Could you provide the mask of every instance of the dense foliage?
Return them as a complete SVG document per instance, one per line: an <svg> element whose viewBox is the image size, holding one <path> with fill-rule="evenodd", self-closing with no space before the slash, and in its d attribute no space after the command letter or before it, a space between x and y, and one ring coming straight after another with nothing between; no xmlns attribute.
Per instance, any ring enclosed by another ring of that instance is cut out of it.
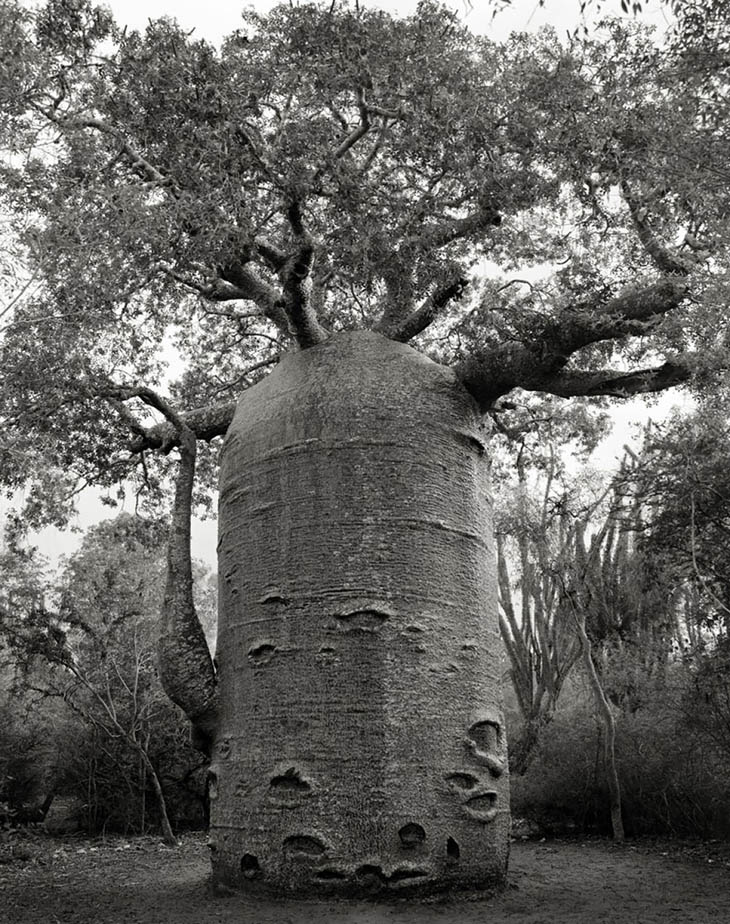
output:
<svg viewBox="0 0 730 924"><path fill-rule="evenodd" d="M514 694L510 726L519 761L514 782L516 811L550 830L609 830L609 789L604 754L606 707L614 727L615 769L627 835L660 834L728 837L730 823L723 794L730 743L726 577L728 501L726 417L715 410L702 409L648 429L641 452L628 459L609 485L585 471L577 478L562 471L547 478L533 471L528 482L503 488L500 523L507 557L501 581L509 583L501 598ZM582 622L590 648L591 668L575 654ZM595 708L596 677L605 698L602 711ZM515 620L508 609L522 607L522 619ZM525 690L534 692L525 709Z"/></svg>
<svg viewBox="0 0 730 924"><path fill-rule="evenodd" d="M205 761L193 750L184 717L165 697L158 676L155 653L158 615L164 582L165 554L164 525L123 515L89 530L79 551L69 559L58 581L43 575L33 557L10 551L0 561L3 592L0 627L4 655L2 701L6 758L0 766L0 801L5 801L9 820L33 820L47 796L75 805L74 823L93 833L105 830L142 832L160 827L163 806L174 826L203 824L205 813ZM214 619L214 605L203 574L199 569L198 610L209 627Z"/></svg>
<svg viewBox="0 0 730 924"><path fill-rule="evenodd" d="M7 244L24 249L26 283L3 317L0 472L6 486L31 485L29 515L59 521L78 481L113 485L132 472L151 498L165 473L140 450L168 445L150 425L183 411L201 441L225 431L232 401L296 341L304 347L341 328L372 327L454 364L487 409L516 386L563 395L623 394L666 387L696 371L713 376L725 342L727 121L710 117L706 70L657 46L635 23L608 23L602 32L564 42L551 32L513 36L504 46L469 34L454 13L427 1L408 19L346 4L281 6L264 16L246 12L243 27L216 48L187 34L170 18L151 23L144 33L120 31L107 13L84 0L52 0L37 11L3 0L0 19L0 131ZM197 470L210 481L215 460L203 455ZM615 359L617 339L627 346L615 369L604 369ZM519 283L523 268L543 267ZM170 397L162 405L145 388Z"/></svg>

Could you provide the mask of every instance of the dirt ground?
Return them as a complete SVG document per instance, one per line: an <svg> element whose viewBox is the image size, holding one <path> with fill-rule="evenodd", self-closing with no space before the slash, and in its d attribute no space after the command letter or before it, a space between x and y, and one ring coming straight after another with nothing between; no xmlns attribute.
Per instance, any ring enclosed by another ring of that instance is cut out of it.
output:
<svg viewBox="0 0 730 924"><path fill-rule="evenodd" d="M33 832L11 832L0 836L0 920L6 924L231 924L455 924L657 924L723 924L730 921L730 844L628 843L621 848L600 840L563 840L517 841L513 845L509 888L497 898L442 899L421 903L407 900L384 905L363 902L307 901L270 901L213 893L210 886L208 859L204 836L186 836L177 849L166 848L153 838L95 840L52 839Z"/></svg>

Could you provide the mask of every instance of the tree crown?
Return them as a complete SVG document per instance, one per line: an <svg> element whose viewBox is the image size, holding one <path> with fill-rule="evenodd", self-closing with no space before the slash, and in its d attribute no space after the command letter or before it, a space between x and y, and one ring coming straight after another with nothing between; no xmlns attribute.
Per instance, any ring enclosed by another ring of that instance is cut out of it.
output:
<svg viewBox="0 0 730 924"><path fill-rule="evenodd" d="M0 448L4 483L16 487L31 474L51 497L48 467L110 485L138 464L142 449L174 445L182 417L202 441L224 432L237 394L267 372L284 349L312 347L339 330L366 328L415 345L452 366L485 411L515 388L564 396L617 395L656 390L686 380L698 363L711 371L724 344L724 286L727 236L726 129L702 80L680 79L676 56L656 47L637 26L613 23L600 35L561 43L549 29L538 36L514 35L503 46L469 34L453 12L427 0L407 19L349 4L279 6L264 16L246 12L243 26L216 49L164 18L142 32L124 32L89 0L52 0L34 13L2 0L0 110L4 206L27 258L27 285L7 311L2 337L2 417L11 436ZM487 264L510 274L529 264L544 266L543 280L474 283ZM623 366L605 368L623 343ZM184 371L175 379L168 368L171 354ZM153 488L160 476L148 466L142 474Z"/></svg>

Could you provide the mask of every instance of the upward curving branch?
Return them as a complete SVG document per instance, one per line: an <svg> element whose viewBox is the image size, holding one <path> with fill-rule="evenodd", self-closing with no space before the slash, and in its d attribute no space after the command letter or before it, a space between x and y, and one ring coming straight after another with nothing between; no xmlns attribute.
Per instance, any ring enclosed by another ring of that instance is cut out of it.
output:
<svg viewBox="0 0 730 924"><path fill-rule="evenodd" d="M460 218L446 219L438 223L424 224L417 233L408 233L403 241L395 248L390 260L397 268L396 272L380 272L389 293L384 311L372 329L394 339L405 342L422 331L433 322L440 311L448 301L461 295L466 282L461 274L452 282L441 286L418 308L414 310L412 293L413 283L412 258L409 254L414 250L431 254L457 241L484 234L491 229L500 226L502 218L497 206L489 198L483 198L474 211ZM422 204L425 213L428 205L425 199Z"/></svg>
<svg viewBox="0 0 730 924"><path fill-rule="evenodd" d="M196 458L196 437L179 418L180 458L168 543L167 577L161 615L158 654L161 681L167 694L187 715L193 725L195 745L210 755L218 718L218 695L215 669L194 604L191 553L191 510Z"/></svg>
<svg viewBox="0 0 730 924"><path fill-rule="evenodd" d="M603 396L626 398L634 395L653 393L685 383L691 379L693 370L697 365L697 358L691 354L683 354L658 366L625 372L618 370L603 369L589 372L577 371L565 371L551 380L549 393L562 397Z"/></svg>
<svg viewBox="0 0 730 924"><path fill-rule="evenodd" d="M296 197L292 197L285 210L295 244L295 248L282 267L280 274L284 292L283 306L289 321L290 329L300 347L304 349L314 346L328 339L329 334L320 324L311 301L311 274L314 258L314 246L311 237L305 228L300 204Z"/></svg>
<svg viewBox="0 0 730 924"><path fill-rule="evenodd" d="M158 648L160 678L166 693L187 715L193 725L195 745L209 755L217 723L218 703L216 672L194 604L191 550L191 513L197 448L195 433L169 403L149 388L119 388L117 397L121 400L136 397L163 414L176 433L180 452L180 459L168 541L167 576L161 615Z"/></svg>
<svg viewBox="0 0 730 924"><path fill-rule="evenodd" d="M690 268L687 263L678 256L674 254L660 241L648 222L646 212L632 192L627 181L623 179L620 185L622 195L627 205L635 228L640 241L645 251L660 272L669 275L687 276Z"/></svg>
<svg viewBox="0 0 730 924"><path fill-rule="evenodd" d="M383 324L376 327L377 331L382 333L391 339L401 342L407 342L425 330L439 315L452 300L459 299L468 285L469 280L460 276L452 282L438 288L413 312L399 322L395 322L390 326Z"/></svg>
<svg viewBox="0 0 730 924"><path fill-rule="evenodd" d="M265 315L282 333L288 333L288 320L286 312L282 307L280 295L275 288L263 280L251 269L241 263L237 262L226 265L220 269L220 277L224 284L231 286L236 293L235 297L252 301L260 307Z"/></svg>
<svg viewBox="0 0 730 924"><path fill-rule="evenodd" d="M120 150L133 170L149 182L168 190L171 196L176 199L180 198L181 190L174 178L165 174L148 160L144 155L133 146L122 132L100 119L89 116L83 116L73 117L60 115L53 110L38 106L34 106L37 112L60 129L69 131L88 130L110 137L120 146Z"/></svg>
<svg viewBox="0 0 730 924"><path fill-rule="evenodd" d="M370 112L365 100L363 87L358 86L355 92L360 120L358 125L346 135L334 153L334 158L338 160L346 155L369 131L371 127Z"/></svg>

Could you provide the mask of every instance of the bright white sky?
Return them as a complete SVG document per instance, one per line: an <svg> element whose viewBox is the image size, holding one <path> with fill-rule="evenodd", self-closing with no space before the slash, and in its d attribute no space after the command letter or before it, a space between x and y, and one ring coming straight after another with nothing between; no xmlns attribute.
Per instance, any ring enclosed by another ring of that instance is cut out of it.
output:
<svg viewBox="0 0 730 924"><path fill-rule="evenodd" d="M142 30L149 19L167 15L176 18L181 25L190 29L194 28L199 36L214 42L240 26L240 10L245 6L251 6L263 12L276 4L270 0L255 0L249 3L240 3L235 0L127 0L102 0L113 12L118 23ZM446 4L451 6L461 14L464 21L474 32L487 34L496 39L502 39L512 31L535 30L546 24L550 24L560 31L573 30L582 22L579 11L581 0L545 0L544 7L536 0L513 0L511 7L500 12L493 18L494 6L484 0L445 0ZM646 0L641 19L655 25L662 31L667 25L669 13L666 6L656 0ZM360 0L364 5L374 6L402 15L410 14L417 6L417 0ZM620 0L594 0L588 13L589 20L595 19L599 6L601 15L621 15Z"/></svg>
<svg viewBox="0 0 730 924"><path fill-rule="evenodd" d="M142 30L150 19L167 15L176 18L182 26L215 43L240 25L240 11L246 4L229 0L107 0L101 1L112 10L118 24ZM572 32L583 23L579 12L580 0L545 0L544 7L536 0L513 0L512 6L493 17L494 7L482 0L447 0L474 32L486 34L497 40L505 39L511 31L533 31L547 24L553 25L559 33ZM617 423L614 436L602 451L599 462L610 468L621 457L623 444L632 439L632 421L647 419L646 409L638 402L630 402L616 410ZM79 535L60 532L50 527L34 538L42 553L55 562L58 556L72 552L78 545ZM215 569L216 525L214 521L194 524L194 554ZM106 516L114 515L115 511L100 505L95 492L87 492L80 500L78 526L85 528ZM669 23L667 7L657 0L646 0L642 20L655 25L661 34ZM589 13L589 25L600 15L621 15L620 0L594 0ZM416 0L360 0L395 13L407 14L415 10ZM255 0L249 5L264 12L275 4L271 0ZM661 407L668 408L679 397L672 395L661 401Z"/></svg>

